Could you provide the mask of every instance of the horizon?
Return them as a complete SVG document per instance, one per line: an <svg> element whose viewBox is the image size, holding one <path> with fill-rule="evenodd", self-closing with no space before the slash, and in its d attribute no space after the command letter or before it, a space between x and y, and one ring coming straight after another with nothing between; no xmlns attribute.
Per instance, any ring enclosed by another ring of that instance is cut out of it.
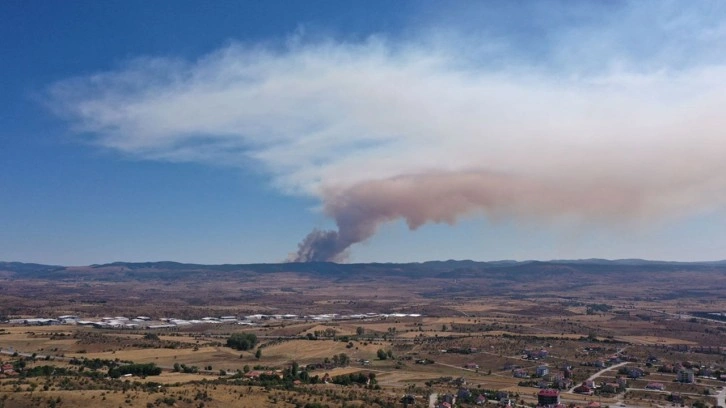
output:
<svg viewBox="0 0 726 408"><path fill-rule="evenodd" d="M280 1L206 4L198 1L148 2L133 0L121 3L0 2L0 15L8 17L0 29L4 76L0 80L0 226L0 259L23 259L36 264L95 265L106 259L176 259L181 263L228 264L279 263L289 260L358 263L407 263L438 259L680 259L672 262L718 262L726 253L726 144L723 138L726 66L726 4L715 2L578 2L435 3L370 1L298 3Z"/></svg>
<svg viewBox="0 0 726 408"><path fill-rule="evenodd" d="M15 263L27 265L33 264L44 266L67 267L84 267L109 266L117 264L161 264L166 263L182 265L216 266L253 265L283 265L290 264L294 265L311 264L327 264L347 266L379 264L380 265L399 265L416 264L458 262L469 262L486 264L493 263L515 263L519 264L534 263L552 263L565 262L569 263L586 262L611 262L615 263L622 262L661 263L678 264L711 264L726 263L726 259L691 261L633 258L608 259L606 258L581 258L579 259L526 259L520 260L508 259L486 260L460 259L432 259L421 261L383 262L374 261L364 262L307 261L303 262L288 261L278 262L221 263L213 263L181 262L169 260L145 261L117 261L89 264L50 264L34 262L12 261L0 260L0 264L7 263Z"/></svg>

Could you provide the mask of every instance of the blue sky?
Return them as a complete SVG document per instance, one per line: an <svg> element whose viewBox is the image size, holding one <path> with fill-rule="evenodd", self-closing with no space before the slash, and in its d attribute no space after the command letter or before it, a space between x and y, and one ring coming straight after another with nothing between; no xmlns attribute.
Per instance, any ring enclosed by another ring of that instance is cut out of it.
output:
<svg viewBox="0 0 726 408"><path fill-rule="evenodd" d="M335 246L350 261L419 261L433 259L543 259L596 257L707 260L726 258L726 188L721 111L724 101L726 14L720 2L351 2L33 1L5 1L0 10L0 259L65 264L160 260L213 263L275 262L285 260L311 229L340 229Z"/></svg>

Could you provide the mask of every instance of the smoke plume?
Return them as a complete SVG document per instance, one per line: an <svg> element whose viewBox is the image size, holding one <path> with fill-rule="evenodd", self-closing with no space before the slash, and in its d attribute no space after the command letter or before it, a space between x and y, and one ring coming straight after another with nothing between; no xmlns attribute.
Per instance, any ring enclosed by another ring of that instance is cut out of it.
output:
<svg viewBox="0 0 726 408"><path fill-rule="evenodd" d="M699 201L698 196L669 180L664 180L660 183L644 183L640 180L583 178L578 181L571 179L504 175L483 171L463 171L459 172L432 172L415 175L400 176L384 180L367 181L339 191L328 191L325 195L325 213L335 220L339 231L314 230L299 245L298 252L290 259L297 262L324 261L343 261L350 246L373 236L381 224L402 218L413 231L427 222L453 224L462 216L479 213L493 219L510 217L535 222L563 218L612 223L618 223L675 213ZM581 173L590 173L587 168L582 168Z"/></svg>
<svg viewBox="0 0 726 408"><path fill-rule="evenodd" d="M234 43L196 59L140 58L108 71L57 82L48 89L49 105L94 145L142 159L232 166L255 172L284 194L321 203L324 214L336 223L337 230L316 229L303 240L291 261L344 261L351 245L370 239L383 224L403 219L412 230L428 223L452 223L472 215L533 225L621 225L673 219L726 208L726 88L726 7L684 10L682 4L627 2L607 5L609 12L598 13L586 7L573 15L569 4L504 15L489 15L489 22L503 30L500 36L472 30L459 35L453 27L424 28L414 40L376 34L359 41L296 38L284 44ZM544 30L519 30L533 15ZM471 19L471 27L483 26L478 18ZM526 20L512 25L513 15Z"/></svg>

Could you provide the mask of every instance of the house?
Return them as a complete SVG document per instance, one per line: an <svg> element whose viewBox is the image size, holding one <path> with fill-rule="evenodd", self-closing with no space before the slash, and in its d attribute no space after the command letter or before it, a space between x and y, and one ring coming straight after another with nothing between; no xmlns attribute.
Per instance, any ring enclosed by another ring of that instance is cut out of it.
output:
<svg viewBox="0 0 726 408"><path fill-rule="evenodd" d="M500 401L509 398L509 393L505 391L497 391L495 394L495 398Z"/></svg>
<svg viewBox="0 0 726 408"><path fill-rule="evenodd" d="M545 365L541 365L536 368L536 376L539 377L543 377L549 374L549 367Z"/></svg>
<svg viewBox="0 0 726 408"><path fill-rule="evenodd" d="M563 373L564 377L568 379L572 378L573 374L573 372L572 367L568 366L564 368Z"/></svg>
<svg viewBox="0 0 726 408"><path fill-rule="evenodd" d="M578 394L587 395L592 395L594 390L590 387L584 382L581 385L573 389L573 392Z"/></svg>
<svg viewBox="0 0 726 408"><path fill-rule="evenodd" d="M460 388L457 393L457 398L459 399L466 400L472 398L473 396L469 389L465 388Z"/></svg>
<svg viewBox="0 0 726 408"><path fill-rule="evenodd" d="M465 363L464 368L469 369L479 369L479 365L473 362L470 362L466 364Z"/></svg>
<svg viewBox="0 0 726 408"><path fill-rule="evenodd" d="M599 402L593 401L589 403L588 403L586 407L587 408L600 408L601 406L601 404Z"/></svg>
<svg viewBox="0 0 726 408"><path fill-rule="evenodd" d="M647 389L663 391L665 387L664 388L664 384L656 382L650 382L652 383L648 383L645 387Z"/></svg>
<svg viewBox="0 0 726 408"><path fill-rule="evenodd" d="M542 389L537 393L538 401L538 406L554 406L559 405L560 401L560 394L558 390L550 389Z"/></svg>
<svg viewBox="0 0 726 408"><path fill-rule="evenodd" d="M0 373L7 377L18 375L18 373L14 370L14 366L12 364L6 363L1 366L0 367Z"/></svg>
<svg viewBox="0 0 726 408"><path fill-rule="evenodd" d="M516 378L529 378L529 375L527 371L523 369L520 368L518 369L513 370L513 376Z"/></svg>
<svg viewBox="0 0 726 408"><path fill-rule="evenodd" d="M463 377L459 377L455 379L454 378L453 382L455 385L460 387L465 385L467 384L467 380Z"/></svg>
<svg viewBox="0 0 726 408"><path fill-rule="evenodd" d="M548 357L548 351L545 349L541 349L539 350L524 350L523 352L523 356L525 359L532 360L536 360L543 359Z"/></svg>
<svg viewBox="0 0 726 408"><path fill-rule="evenodd" d="M620 387L618 383L614 382L611 382L603 384L602 388L602 392L612 394L619 392Z"/></svg>
<svg viewBox="0 0 726 408"><path fill-rule="evenodd" d="M573 385L573 381L569 378L565 378L561 376L555 376L552 383L554 388L563 389L568 389Z"/></svg>
<svg viewBox="0 0 726 408"><path fill-rule="evenodd" d="M255 370L253 371L249 371L249 372L244 374L244 377L252 379L260 378L258 377L264 372L256 370Z"/></svg>
<svg viewBox="0 0 726 408"><path fill-rule="evenodd" d="M677 377L677 381L683 383L693 383L694 381L694 374L693 370L687 369L683 369L678 372Z"/></svg>
<svg viewBox="0 0 726 408"><path fill-rule="evenodd" d="M457 397L452 394L446 394L441 397L441 399L442 403L449 404L449 406L453 407L455 405Z"/></svg>
<svg viewBox="0 0 726 408"><path fill-rule="evenodd" d="M627 371L628 377L635 379L637 379L643 376L644 375L644 371L642 369L638 368L631 368Z"/></svg>
<svg viewBox="0 0 726 408"><path fill-rule="evenodd" d="M478 405L485 405L487 402L487 398L482 394L481 394L476 398L475 403Z"/></svg>
<svg viewBox="0 0 726 408"><path fill-rule="evenodd" d="M710 368L704 367L699 369L698 374L701 377L709 377L713 376L714 372Z"/></svg>

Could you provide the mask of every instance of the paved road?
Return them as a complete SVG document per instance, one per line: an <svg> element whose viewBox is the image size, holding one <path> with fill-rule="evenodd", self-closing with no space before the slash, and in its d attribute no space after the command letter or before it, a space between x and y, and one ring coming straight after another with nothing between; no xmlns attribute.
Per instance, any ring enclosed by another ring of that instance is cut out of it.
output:
<svg viewBox="0 0 726 408"><path fill-rule="evenodd" d="M609 367L607 367L597 372L588 378L586 381L593 381L603 374L614 369L616 369L625 365L629 363L627 362L622 362ZM573 393L575 388L576 388L581 384L577 384L567 391L569 393Z"/></svg>

